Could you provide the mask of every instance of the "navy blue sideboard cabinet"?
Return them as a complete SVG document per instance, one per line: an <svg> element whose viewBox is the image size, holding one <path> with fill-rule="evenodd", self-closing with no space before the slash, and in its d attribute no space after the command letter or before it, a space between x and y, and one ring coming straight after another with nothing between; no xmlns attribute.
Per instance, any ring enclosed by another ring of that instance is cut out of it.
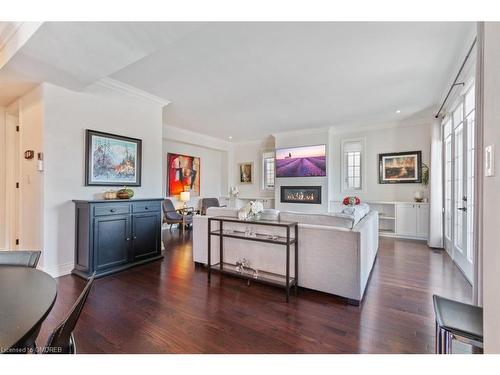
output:
<svg viewBox="0 0 500 375"><path fill-rule="evenodd" d="M76 211L75 265L71 273L87 279L95 272L98 277L121 271L136 265L162 258L161 249L161 206L162 198L156 199L106 200L74 200Z"/></svg>

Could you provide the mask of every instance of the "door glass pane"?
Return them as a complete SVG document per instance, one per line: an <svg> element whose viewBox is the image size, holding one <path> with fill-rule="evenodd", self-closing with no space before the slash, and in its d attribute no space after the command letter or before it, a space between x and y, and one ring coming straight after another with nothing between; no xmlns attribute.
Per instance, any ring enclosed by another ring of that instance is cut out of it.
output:
<svg viewBox="0 0 500 375"><path fill-rule="evenodd" d="M454 202L455 210L454 208L455 227L454 244L459 251L462 251L463 245L463 216L462 211L457 209L463 207L463 198L464 194L463 189L463 172L464 166L463 161L463 122L455 128L454 167Z"/></svg>
<svg viewBox="0 0 500 375"><path fill-rule="evenodd" d="M467 116L467 198L467 239L467 258L469 262L473 263L473 250L474 248L473 244L474 238L473 228L474 210L474 175L475 153L474 145L475 133L475 112L474 110Z"/></svg>
<svg viewBox="0 0 500 375"><path fill-rule="evenodd" d="M446 121L443 127L443 137L444 139L448 138L451 134L451 120L449 119L450 120Z"/></svg>
<svg viewBox="0 0 500 375"><path fill-rule="evenodd" d="M463 118L463 105L461 102L461 104L457 106L457 107L453 113L453 123L455 128L462 122Z"/></svg>
<svg viewBox="0 0 500 375"><path fill-rule="evenodd" d="M452 195L451 197L452 189L451 191L452 181L452 173L451 142L451 135L445 139L445 235L448 240L451 240L451 221L452 223L451 211Z"/></svg>
<svg viewBox="0 0 500 375"><path fill-rule="evenodd" d="M468 116L475 108L475 88L473 85L466 94L465 97L465 115Z"/></svg>

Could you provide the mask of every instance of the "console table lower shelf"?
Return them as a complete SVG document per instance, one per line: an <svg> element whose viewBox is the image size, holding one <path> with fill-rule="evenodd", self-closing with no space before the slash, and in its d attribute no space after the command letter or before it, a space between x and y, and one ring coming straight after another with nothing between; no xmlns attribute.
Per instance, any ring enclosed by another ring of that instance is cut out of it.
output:
<svg viewBox="0 0 500 375"><path fill-rule="evenodd" d="M295 294L297 294L298 288L298 222L273 221L257 220L251 222L229 217L212 217L208 219L208 238L207 255L208 263L207 267L208 275L208 283L210 283L210 278L211 272L217 272L221 274L232 276L248 280L249 285L252 280L256 282L282 288L286 291L286 302L289 302L290 291L294 286ZM285 275L278 274L260 270L255 274L255 270L244 268L238 271L236 265L230 263L224 262L224 238L240 239L241 240L262 242L277 245L283 245L286 249L285 256ZM243 223L247 225L251 225L275 227L280 227L286 229L286 236L281 236L257 234L253 236L246 236L244 232L229 230L231 231L224 231L223 224L227 222L232 223ZM212 248L211 241L212 236L219 236L219 262L215 264L210 264ZM294 248L294 276L292 277L290 271L290 249L293 244ZM219 226L218 230L212 230L212 222L217 222ZM290 236L293 229L294 237Z"/></svg>
<svg viewBox="0 0 500 375"><path fill-rule="evenodd" d="M223 263L221 268L221 264L217 263L210 266L211 271L233 276L248 280L249 282L253 281L264 284L270 285L287 289L286 276L278 274L260 270L258 270L258 276L256 277L254 276L253 269L245 269L240 272L236 270L236 265L228 263ZM297 286L294 278L289 276L288 281L288 289L290 290L292 287Z"/></svg>

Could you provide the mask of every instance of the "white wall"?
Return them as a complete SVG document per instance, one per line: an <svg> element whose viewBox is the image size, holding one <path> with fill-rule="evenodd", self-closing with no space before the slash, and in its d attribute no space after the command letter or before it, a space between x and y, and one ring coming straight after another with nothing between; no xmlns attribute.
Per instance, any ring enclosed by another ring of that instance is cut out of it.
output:
<svg viewBox="0 0 500 375"><path fill-rule="evenodd" d="M44 147L45 157L44 188L44 220L45 224L44 239L43 268L54 274L66 273L73 267L74 253L75 219L73 199L90 199L101 198L101 193L109 188L103 187L88 187L84 185L84 143L85 129L90 129L123 135L142 139L142 186L134 189L136 198L158 198L162 196L162 109L159 104L125 94L119 93L97 85L89 87L85 92L74 92L49 84L43 84L44 113Z"/></svg>
<svg viewBox="0 0 500 375"><path fill-rule="evenodd" d="M0 107L0 250L4 250L5 248L6 235L5 231L6 227L5 223L6 217L6 167L5 163L6 137L6 111L4 107Z"/></svg>
<svg viewBox="0 0 500 375"><path fill-rule="evenodd" d="M274 141L274 137L269 137L261 141L243 142L234 143L233 147L234 149L233 161L231 167L233 170L233 178L230 185L238 187L240 193L240 197L245 198L259 198L261 197L274 198L274 191L266 190L262 188L263 184L262 177L262 154L266 151L274 151L275 147ZM247 162L253 163L253 180L252 184L240 184L239 177L239 163L249 163Z"/></svg>
<svg viewBox="0 0 500 375"><path fill-rule="evenodd" d="M30 250L44 250L43 235L44 226L43 217L44 201L43 196L44 190L43 186L44 182L44 175L37 171L37 164L36 157L29 160L25 159L23 155L26 150L33 150L36 154L44 151L43 116L44 116L43 97L43 91L42 86L38 86L19 99L19 105L20 147L19 152L20 174L19 178L20 182L19 235L19 249Z"/></svg>
<svg viewBox="0 0 500 375"><path fill-rule="evenodd" d="M329 189L328 185L331 172L329 163L327 163L327 177L277 178L275 185L275 207L281 211L292 211L318 213L325 213L328 211L329 193ZM327 158L330 158L329 151L329 129L314 129L294 132L275 134L276 144L276 148L303 146L311 145L326 144L327 148ZM302 204L280 203L280 190L281 186L322 186L322 201L321 205L313 204Z"/></svg>
<svg viewBox="0 0 500 375"><path fill-rule="evenodd" d="M500 290L499 285L500 255L498 222L500 207L500 108L498 104L500 100L500 44L500 23L494 22L485 22L484 48L484 146L495 145L495 177L483 177L483 296L484 320L484 341L486 353L500 353ZM484 157L483 149L477 157ZM480 176L484 176L482 170Z"/></svg>
<svg viewBox="0 0 500 375"><path fill-rule="evenodd" d="M377 156L382 153L413 151L422 151L422 162L429 164L430 156L431 134L430 124L425 124L412 126L379 128L375 130L346 133L339 134L332 131L330 135L331 141L330 153L332 169L329 174L331 199L338 201L349 195L358 195L362 200L383 201L413 201L415 190L425 190L425 196L428 197L428 189L420 184L378 184L379 161ZM365 144L364 157L363 185L361 191L344 191L341 179L341 170L342 166L341 149L342 140L363 139Z"/></svg>

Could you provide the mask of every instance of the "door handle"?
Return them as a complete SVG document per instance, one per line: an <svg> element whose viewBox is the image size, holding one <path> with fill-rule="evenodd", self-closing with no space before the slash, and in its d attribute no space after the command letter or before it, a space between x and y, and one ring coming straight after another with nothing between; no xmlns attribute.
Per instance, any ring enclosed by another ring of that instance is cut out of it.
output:
<svg viewBox="0 0 500 375"><path fill-rule="evenodd" d="M467 208L465 207L460 207L456 209L462 211L464 212L467 212Z"/></svg>

